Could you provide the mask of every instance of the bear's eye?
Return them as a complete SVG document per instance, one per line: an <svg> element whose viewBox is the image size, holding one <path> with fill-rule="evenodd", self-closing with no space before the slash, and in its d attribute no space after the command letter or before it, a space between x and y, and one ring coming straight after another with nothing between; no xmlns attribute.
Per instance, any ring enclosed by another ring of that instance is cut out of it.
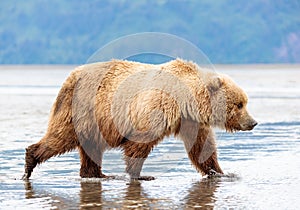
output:
<svg viewBox="0 0 300 210"><path fill-rule="evenodd" d="M237 103L237 108L240 109L244 108L243 107L243 103L241 101L238 105Z"/></svg>

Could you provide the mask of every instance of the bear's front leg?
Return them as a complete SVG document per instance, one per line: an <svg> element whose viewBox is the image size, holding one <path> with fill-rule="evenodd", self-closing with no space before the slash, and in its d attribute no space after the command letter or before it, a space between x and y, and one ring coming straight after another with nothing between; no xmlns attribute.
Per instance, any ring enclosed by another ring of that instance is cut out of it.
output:
<svg viewBox="0 0 300 210"><path fill-rule="evenodd" d="M197 169L198 170L204 175L209 175L210 177L218 173L223 174L223 172L219 165L217 158L217 149L215 144L215 140L213 132L211 128L201 127L203 128L199 128L197 138L192 147L188 153L190 159Z"/></svg>
<svg viewBox="0 0 300 210"><path fill-rule="evenodd" d="M192 163L196 168L200 172L204 175L212 176L218 173L223 174L223 172L219 165L217 158L217 149L215 143L214 133L210 127L202 126L198 126L200 125L195 122L190 121L186 121L182 123L180 135L184 142L185 147L188 153L188 155Z"/></svg>
<svg viewBox="0 0 300 210"><path fill-rule="evenodd" d="M126 141L122 146L124 150L124 158L126 162L126 171L130 176L131 179L142 180L148 180L146 181L154 180L155 178L151 176L142 176L140 175L144 161L145 161L151 151L153 147L156 143L156 141L152 142L144 143L140 143L132 141Z"/></svg>
<svg viewBox="0 0 300 210"><path fill-rule="evenodd" d="M142 169L143 164L145 160L145 158L139 158L125 157L126 165L126 171L130 176L131 179L136 180L144 180L148 181L156 179L152 176L141 176L140 173Z"/></svg>

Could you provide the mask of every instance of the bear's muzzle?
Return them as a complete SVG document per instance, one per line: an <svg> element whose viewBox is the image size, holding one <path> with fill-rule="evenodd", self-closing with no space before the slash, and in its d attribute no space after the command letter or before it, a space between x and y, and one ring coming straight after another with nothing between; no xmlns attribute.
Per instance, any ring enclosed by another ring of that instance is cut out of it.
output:
<svg viewBox="0 0 300 210"><path fill-rule="evenodd" d="M245 123L241 124L241 130L243 131L247 131L251 130L258 124L257 121L255 121L251 116Z"/></svg>

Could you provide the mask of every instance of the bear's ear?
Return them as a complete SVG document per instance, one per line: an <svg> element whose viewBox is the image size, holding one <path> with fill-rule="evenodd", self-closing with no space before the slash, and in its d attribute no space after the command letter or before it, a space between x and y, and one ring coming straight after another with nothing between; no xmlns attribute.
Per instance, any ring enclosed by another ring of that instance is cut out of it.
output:
<svg viewBox="0 0 300 210"><path fill-rule="evenodd" d="M223 83L223 81L221 77L219 76L213 76L209 82L207 86L208 90L210 93L211 94L215 93L216 92L222 87Z"/></svg>

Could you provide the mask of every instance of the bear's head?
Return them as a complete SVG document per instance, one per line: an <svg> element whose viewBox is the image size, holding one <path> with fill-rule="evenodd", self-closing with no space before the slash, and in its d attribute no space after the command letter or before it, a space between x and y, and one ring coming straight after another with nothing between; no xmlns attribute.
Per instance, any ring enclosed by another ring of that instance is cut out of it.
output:
<svg viewBox="0 0 300 210"><path fill-rule="evenodd" d="M211 112L210 120L210 124L215 127L225 128L226 130L230 132L242 130L243 131L251 130L258 124L250 115L247 110L247 106L248 98L245 92L235 83L226 75L217 74L212 76L207 83L207 87L210 97Z"/></svg>

